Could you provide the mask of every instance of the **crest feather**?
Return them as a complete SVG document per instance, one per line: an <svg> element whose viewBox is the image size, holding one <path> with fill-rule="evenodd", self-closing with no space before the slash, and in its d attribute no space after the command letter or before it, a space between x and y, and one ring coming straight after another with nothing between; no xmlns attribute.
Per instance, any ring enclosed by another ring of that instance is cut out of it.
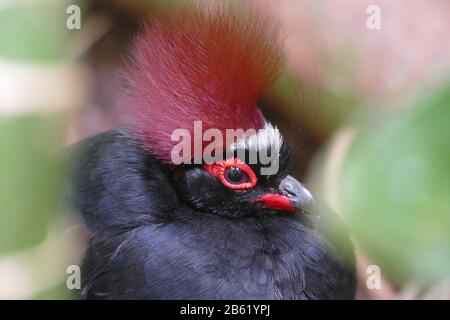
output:
<svg viewBox="0 0 450 320"><path fill-rule="evenodd" d="M202 121L203 130L215 127L224 133L226 129L258 129L264 127L264 119L256 104L258 99L273 81L280 66L281 56L277 40L277 28L268 18L257 12L251 11L244 16L229 8L211 8L206 10L196 9L182 9L177 14L146 22L134 42L128 67L124 73L124 89L120 106L121 113L133 130L143 141L146 148L155 156L162 160L170 162L171 151L176 142L171 141L171 134L176 129L187 129L193 134L194 121Z"/></svg>

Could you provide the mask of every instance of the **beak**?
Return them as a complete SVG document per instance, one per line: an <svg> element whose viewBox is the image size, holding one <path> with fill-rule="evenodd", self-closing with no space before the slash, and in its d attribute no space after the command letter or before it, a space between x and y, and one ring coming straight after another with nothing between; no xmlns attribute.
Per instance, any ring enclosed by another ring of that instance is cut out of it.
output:
<svg viewBox="0 0 450 320"><path fill-rule="evenodd" d="M263 196L256 201L258 203L263 203L264 208L291 212L312 213L314 212L315 202L310 192L297 180L293 177L289 175L279 184L279 193L270 193Z"/></svg>

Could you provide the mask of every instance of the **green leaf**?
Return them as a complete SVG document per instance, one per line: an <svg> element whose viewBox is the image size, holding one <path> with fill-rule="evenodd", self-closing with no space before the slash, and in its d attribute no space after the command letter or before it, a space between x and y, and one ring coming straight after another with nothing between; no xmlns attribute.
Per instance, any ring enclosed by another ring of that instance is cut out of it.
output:
<svg viewBox="0 0 450 320"><path fill-rule="evenodd" d="M360 130L348 156L343 170L339 193L343 206L343 211L358 242L371 258L381 264L383 270L394 279L400 282L411 277L423 282L432 282L450 276L450 85L444 88L428 93L426 98L418 99L409 106L385 119L374 120L372 116L368 115L366 121L360 125Z"/></svg>

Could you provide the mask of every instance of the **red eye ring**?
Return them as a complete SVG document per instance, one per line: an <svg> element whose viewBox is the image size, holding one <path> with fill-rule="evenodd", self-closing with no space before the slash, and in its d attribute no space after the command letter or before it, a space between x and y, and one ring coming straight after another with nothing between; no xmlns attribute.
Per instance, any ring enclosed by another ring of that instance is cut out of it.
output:
<svg viewBox="0 0 450 320"><path fill-rule="evenodd" d="M207 172L213 176L217 177L225 186L231 189L238 190L243 190L253 188L257 183L257 179L256 175L250 166L238 158L231 158L225 160L221 162L216 163L204 164L204 168ZM239 169L248 177L248 181L242 183L236 184L231 183L226 179L225 174L226 169L231 167L235 167Z"/></svg>

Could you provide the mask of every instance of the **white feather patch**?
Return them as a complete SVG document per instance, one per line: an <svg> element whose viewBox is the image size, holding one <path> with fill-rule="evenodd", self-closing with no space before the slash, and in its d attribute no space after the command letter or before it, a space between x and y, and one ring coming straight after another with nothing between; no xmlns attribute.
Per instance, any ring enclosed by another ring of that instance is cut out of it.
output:
<svg viewBox="0 0 450 320"><path fill-rule="evenodd" d="M229 150L233 152L233 151L240 150L244 149L250 152L258 152L262 150L270 150L277 155L279 155L283 142L283 138L278 128L267 121L263 129L258 130L257 134L255 134L248 136L244 136L229 146Z"/></svg>

